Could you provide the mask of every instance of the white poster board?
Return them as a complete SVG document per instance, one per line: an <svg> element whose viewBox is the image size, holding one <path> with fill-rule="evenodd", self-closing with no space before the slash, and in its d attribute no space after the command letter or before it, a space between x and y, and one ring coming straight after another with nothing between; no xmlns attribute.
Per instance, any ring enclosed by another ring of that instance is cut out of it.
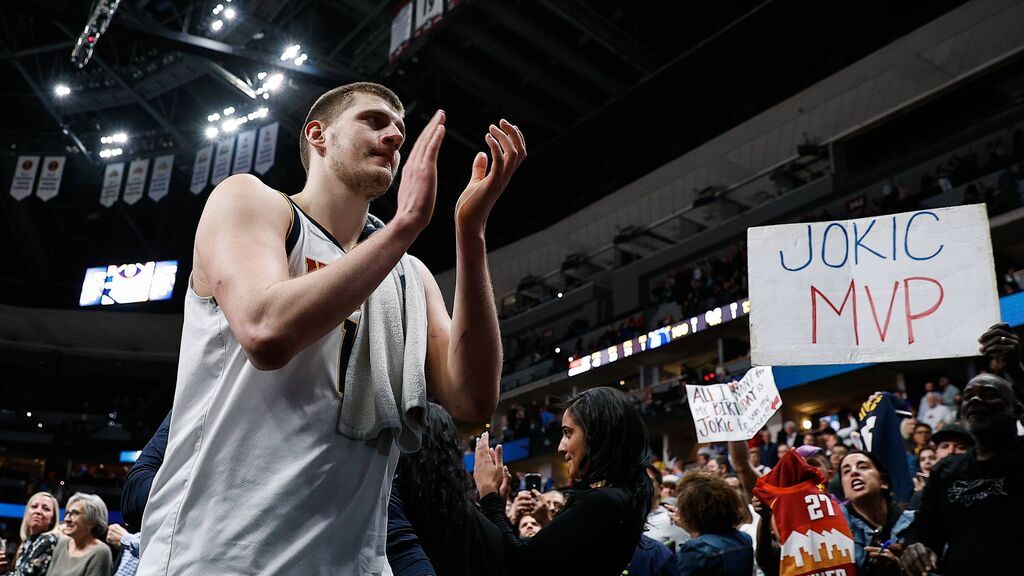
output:
<svg viewBox="0 0 1024 576"><path fill-rule="evenodd" d="M777 388L771 366L759 366L749 370L741 380L723 384L703 385L686 385L688 402L694 422L698 443L747 440L754 437L783 404Z"/></svg>
<svg viewBox="0 0 1024 576"><path fill-rule="evenodd" d="M749 228L747 236L752 360L754 365L813 365L915 360L978 355L978 337L1000 318L987 211L984 205L970 205L851 220Z"/></svg>

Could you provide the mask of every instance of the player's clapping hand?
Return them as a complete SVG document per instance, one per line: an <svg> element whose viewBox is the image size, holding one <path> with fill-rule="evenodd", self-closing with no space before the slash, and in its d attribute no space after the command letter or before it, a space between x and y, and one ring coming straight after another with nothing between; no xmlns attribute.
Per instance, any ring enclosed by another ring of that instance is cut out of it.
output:
<svg viewBox="0 0 1024 576"><path fill-rule="evenodd" d="M437 181L437 161L439 150L445 134L445 113L439 109L425 127L414 144L404 166L397 197L398 204L395 217L397 221L407 223L418 232L423 230L428 224L433 212L436 199Z"/></svg>
<svg viewBox="0 0 1024 576"><path fill-rule="evenodd" d="M490 151L490 156L482 152L478 153L473 162L470 181L457 202L455 213L456 229L467 231L483 231L489 215L495 203L508 184L512 176L527 155L524 137L519 128L505 120L501 120L498 125L491 125L485 139Z"/></svg>

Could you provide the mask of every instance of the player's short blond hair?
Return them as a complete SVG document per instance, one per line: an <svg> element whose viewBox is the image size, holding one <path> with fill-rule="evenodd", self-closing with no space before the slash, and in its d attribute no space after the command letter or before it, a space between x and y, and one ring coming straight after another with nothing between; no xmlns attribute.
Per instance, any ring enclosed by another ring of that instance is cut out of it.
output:
<svg viewBox="0 0 1024 576"><path fill-rule="evenodd" d="M319 121L326 127L351 106L354 95L358 93L370 94L380 98L401 115L404 115L404 107L401 101L393 91L382 85L369 82L357 82L334 88L323 94L317 99L310 109L302 125L299 137L299 150L301 162L305 171L308 175L310 162L310 153L305 134L306 126L313 120Z"/></svg>

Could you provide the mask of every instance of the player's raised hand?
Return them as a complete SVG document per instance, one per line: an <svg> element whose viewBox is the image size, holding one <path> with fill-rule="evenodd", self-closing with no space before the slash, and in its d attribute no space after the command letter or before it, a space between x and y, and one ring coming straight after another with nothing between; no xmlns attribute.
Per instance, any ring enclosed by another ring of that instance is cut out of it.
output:
<svg viewBox="0 0 1024 576"><path fill-rule="evenodd" d="M442 110L438 110L425 127L414 143L402 172L402 177L397 196L397 207L395 219L411 226L418 232L423 230L429 222L433 212L436 198L437 182L437 161L439 150L445 134L444 124L446 117Z"/></svg>
<svg viewBox="0 0 1024 576"><path fill-rule="evenodd" d="M473 162L470 181L457 202L455 216L457 229L476 231L482 231L493 206L508 184L512 176L527 155L524 137L518 127L502 119L498 125L491 125L485 139L490 151L490 156L482 152L478 153Z"/></svg>

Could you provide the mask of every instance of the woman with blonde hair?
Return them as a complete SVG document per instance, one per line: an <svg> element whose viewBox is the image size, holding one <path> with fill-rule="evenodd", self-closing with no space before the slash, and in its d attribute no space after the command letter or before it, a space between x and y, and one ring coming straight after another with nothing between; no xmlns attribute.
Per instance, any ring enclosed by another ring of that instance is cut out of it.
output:
<svg viewBox="0 0 1024 576"><path fill-rule="evenodd" d="M53 556L47 576L109 576L111 571L112 557L111 551L104 541L107 530L107 506L98 496L91 494L76 493L67 501L63 533L68 538L62 538L55 548Z"/></svg>
<svg viewBox="0 0 1024 576"><path fill-rule="evenodd" d="M51 561L53 551L58 541L57 527L59 520L59 507L56 498L48 492L37 492L31 496L26 505L20 531L21 542L14 556L12 570L6 574L17 576L41 576L46 574ZM8 568L4 551L0 549L0 570Z"/></svg>

